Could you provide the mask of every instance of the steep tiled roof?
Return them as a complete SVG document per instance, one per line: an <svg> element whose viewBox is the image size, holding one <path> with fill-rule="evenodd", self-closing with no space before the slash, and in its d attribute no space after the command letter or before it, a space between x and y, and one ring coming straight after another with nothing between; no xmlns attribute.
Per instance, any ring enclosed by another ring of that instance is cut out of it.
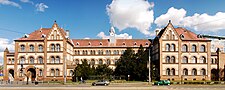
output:
<svg viewBox="0 0 225 90"><path fill-rule="evenodd" d="M161 37L167 28L168 27L174 28L174 31L175 29L175 31L179 36L177 37L181 38L181 34L183 36L181 40L208 40L208 39L200 37L198 37L198 35L193 32L190 31L184 28L178 27L179 28L175 28L173 26L170 20L168 24L168 25L161 30L160 31L156 37L158 38L162 38Z"/></svg>
<svg viewBox="0 0 225 90"><path fill-rule="evenodd" d="M27 35L29 35L29 36L25 38L26 37L23 37L16 40L43 40L42 36L41 38L42 34L47 35L51 30L51 28L42 28L40 29L35 31Z"/></svg>
<svg viewBox="0 0 225 90"><path fill-rule="evenodd" d="M58 27L57 23L55 22L52 27L53 28L40 28L40 29L33 32L29 34L28 35L27 37L23 37L16 40L42 40L45 38L42 38L42 34L43 35L47 36L51 31L54 27L57 27L59 31L59 33L60 31L62 35L65 36L66 36L66 33L64 29L63 31L63 29Z"/></svg>
<svg viewBox="0 0 225 90"><path fill-rule="evenodd" d="M78 47L78 46L81 47L89 47L87 46L97 47L104 46L102 47L110 46L110 43L108 39L74 39L72 40L75 46ZM148 47L150 43L151 42L147 39L116 39L116 44L113 46L111 47L120 47L124 46L128 47L139 46L142 44L144 46L146 46L146 42ZM101 42L101 46L100 44Z"/></svg>
<svg viewBox="0 0 225 90"><path fill-rule="evenodd" d="M182 35L185 37L181 39L184 40L206 40L208 39L204 38L200 37L202 38L198 37L198 35L190 31L185 29L186 28L177 27L179 28L175 28L175 30L178 34L179 36Z"/></svg>

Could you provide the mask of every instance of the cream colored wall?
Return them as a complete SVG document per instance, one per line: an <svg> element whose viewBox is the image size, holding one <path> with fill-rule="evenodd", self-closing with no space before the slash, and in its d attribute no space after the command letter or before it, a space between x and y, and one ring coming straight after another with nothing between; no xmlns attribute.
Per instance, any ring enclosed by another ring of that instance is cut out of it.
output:
<svg viewBox="0 0 225 90"><path fill-rule="evenodd" d="M175 70L175 75L178 75L178 71L179 73L178 68L178 64L163 64L162 67L162 73L163 71L162 75L166 75L166 69L169 68L171 70L173 67Z"/></svg>
<svg viewBox="0 0 225 90"><path fill-rule="evenodd" d="M166 63L166 57L169 56L171 57L172 56L176 57L175 58L175 63L178 63L179 62L178 57L178 53L176 52L164 52L160 55L163 55L161 56L162 60L162 63Z"/></svg>
<svg viewBox="0 0 225 90"><path fill-rule="evenodd" d="M200 71L203 67L206 71L206 75L208 75L207 72L208 74L207 69L207 64L182 64L181 67L182 71L185 67L186 68L188 69L188 73L190 76L192 72L191 72L193 68L196 68L197 72L197 75L200 75Z"/></svg>

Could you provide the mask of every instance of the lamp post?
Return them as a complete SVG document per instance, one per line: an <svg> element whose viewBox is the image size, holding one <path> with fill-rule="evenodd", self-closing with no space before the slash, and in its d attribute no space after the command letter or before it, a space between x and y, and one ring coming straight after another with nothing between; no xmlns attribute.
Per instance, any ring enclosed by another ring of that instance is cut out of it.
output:
<svg viewBox="0 0 225 90"><path fill-rule="evenodd" d="M148 62L149 66L149 77L148 75L149 79L148 85L149 84L150 86L151 82L151 55L150 57L151 53L150 50L152 46L151 44L149 47L149 64ZM153 44L153 43L152 42L152 44Z"/></svg>

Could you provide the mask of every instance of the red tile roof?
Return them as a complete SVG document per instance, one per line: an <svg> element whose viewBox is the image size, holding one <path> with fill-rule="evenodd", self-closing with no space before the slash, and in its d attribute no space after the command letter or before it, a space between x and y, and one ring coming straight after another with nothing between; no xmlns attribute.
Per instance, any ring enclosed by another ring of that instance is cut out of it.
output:
<svg viewBox="0 0 225 90"><path fill-rule="evenodd" d="M184 40L209 40L205 38L202 38L198 37L198 35L184 28L178 27L179 28L175 28L175 30L178 34L180 38L180 35L183 35L185 37L181 39Z"/></svg>
<svg viewBox="0 0 225 90"><path fill-rule="evenodd" d="M27 35L29 36L25 38L26 37L23 37L16 40L42 40L45 38L42 38L42 34L43 35L47 36L51 31L53 28L53 27L55 27L59 28L58 31L59 29L59 33L60 31L62 35L65 36L66 36L66 33L64 29L58 27L57 23L54 23L52 27L52 28L40 28L40 29L33 32Z"/></svg>
<svg viewBox="0 0 225 90"><path fill-rule="evenodd" d="M51 30L51 28L43 28L38 30L37 30L27 35L29 35L27 38L23 37L16 40L43 40L42 36L41 38L42 34L47 35Z"/></svg>
<svg viewBox="0 0 225 90"><path fill-rule="evenodd" d="M167 26L162 29L156 37L161 38L161 37L167 28L168 27L174 28L174 31L175 29L175 31L178 35L179 39L180 37L182 41L183 40L209 40L205 38L202 38L198 37L198 35L193 32L190 31L184 28L178 27L179 28L175 28L173 27L173 26L171 22L169 22ZM182 34L184 37L185 38L181 38L181 36Z"/></svg>
<svg viewBox="0 0 225 90"><path fill-rule="evenodd" d="M90 46L95 47L95 46L98 47L102 46L105 47L110 46L110 43L108 39L74 39L72 40L76 48L77 47L86 47ZM116 44L113 46L111 47L120 47L124 46L128 47L139 46L142 44L144 46L146 46L146 42L148 47L150 43L151 42L147 39L116 39ZM102 45L99 44L102 43ZM136 46L135 44L136 42Z"/></svg>

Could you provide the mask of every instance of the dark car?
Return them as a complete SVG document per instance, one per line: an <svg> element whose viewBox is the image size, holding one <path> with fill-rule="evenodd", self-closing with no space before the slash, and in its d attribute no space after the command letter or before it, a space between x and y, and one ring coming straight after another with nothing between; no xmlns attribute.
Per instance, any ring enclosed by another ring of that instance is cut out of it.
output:
<svg viewBox="0 0 225 90"><path fill-rule="evenodd" d="M110 82L106 80L99 80L97 81L92 83L93 86L99 85L103 85L106 86L110 84Z"/></svg>
<svg viewBox="0 0 225 90"><path fill-rule="evenodd" d="M169 80L162 80L154 82L154 85L170 85L171 84Z"/></svg>

